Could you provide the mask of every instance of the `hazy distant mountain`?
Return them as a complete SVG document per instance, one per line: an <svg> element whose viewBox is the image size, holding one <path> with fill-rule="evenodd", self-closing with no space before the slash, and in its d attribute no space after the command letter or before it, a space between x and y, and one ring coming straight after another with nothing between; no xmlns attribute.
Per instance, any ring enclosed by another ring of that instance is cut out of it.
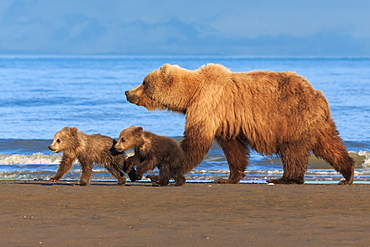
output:
<svg viewBox="0 0 370 247"><path fill-rule="evenodd" d="M347 29L325 27L315 32L299 33L279 31L273 30L274 16L269 20L260 19L256 24L265 21L271 24L271 30L261 33L256 29L251 33L247 32L248 28L243 23L227 21L231 18L244 18L239 16L235 17L230 12L216 13L211 17L207 17L202 21L196 20L188 14L187 21L176 16L149 18L131 16L129 21L123 15L118 17L114 5L102 4L107 2L95 0L85 2L77 1L81 5L81 9L72 7L73 1L7 1L0 3L0 54L88 54L153 55L229 55L252 56L370 56L370 43L367 37L358 38L350 34ZM145 11L149 13L150 9L144 9L140 16L145 16ZM121 3L121 8L127 7L120 1L113 1L117 4ZM101 3L96 5L86 3ZM222 26L228 24L230 28ZM309 22L315 20L305 20Z"/></svg>

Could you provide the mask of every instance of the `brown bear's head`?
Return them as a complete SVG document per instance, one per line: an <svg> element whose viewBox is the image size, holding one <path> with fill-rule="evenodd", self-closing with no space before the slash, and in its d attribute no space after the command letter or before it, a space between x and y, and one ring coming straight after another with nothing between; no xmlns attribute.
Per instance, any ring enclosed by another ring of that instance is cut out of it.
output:
<svg viewBox="0 0 370 247"><path fill-rule="evenodd" d="M115 147L118 152L122 152L131 149L135 149L139 148L143 145L144 141L142 137L143 128L141 127L132 126L128 128L123 130L122 130L119 136L118 141Z"/></svg>
<svg viewBox="0 0 370 247"><path fill-rule="evenodd" d="M56 153L60 152L64 152L73 149L73 150L77 148L77 144L78 136L77 138L78 133L78 129L75 127L64 127L63 129L57 132L54 136L54 138L52 144L48 147L52 152L56 152Z"/></svg>
<svg viewBox="0 0 370 247"><path fill-rule="evenodd" d="M165 64L160 68L148 74L144 79L142 84L130 90L125 92L128 101L139 106L143 106L149 110L154 110L156 109L163 110L167 109L176 112L185 113L191 92L192 89L188 83L192 78L192 71L185 70L176 65Z"/></svg>

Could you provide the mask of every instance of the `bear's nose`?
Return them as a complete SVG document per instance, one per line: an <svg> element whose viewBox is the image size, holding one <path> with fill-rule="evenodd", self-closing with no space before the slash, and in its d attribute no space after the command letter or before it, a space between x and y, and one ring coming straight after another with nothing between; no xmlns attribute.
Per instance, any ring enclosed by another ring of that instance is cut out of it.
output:
<svg viewBox="0 0 370 247"><path fill-rule="evenodd" d="M129 95L129 91L125 91L125 95L128 96Z"/></svg>

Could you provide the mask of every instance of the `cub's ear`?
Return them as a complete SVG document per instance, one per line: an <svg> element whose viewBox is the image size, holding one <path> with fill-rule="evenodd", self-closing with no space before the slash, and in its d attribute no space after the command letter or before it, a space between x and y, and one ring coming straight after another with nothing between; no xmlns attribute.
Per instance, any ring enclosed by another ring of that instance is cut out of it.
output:
<svg viewBox="0 0 370 247"><path fill-rule="evenodd" d="M78 131L79 130L75 127L71 127L73 128L70 128L70 132L72 136L76 136Z"/></svg>
<svg viewBox="0 0 370 247"><path fill-rule="evenodd" d="M134 129L135 134L141 134L143 130L143 128L141 127L136 127L135 131Z"/></svg>

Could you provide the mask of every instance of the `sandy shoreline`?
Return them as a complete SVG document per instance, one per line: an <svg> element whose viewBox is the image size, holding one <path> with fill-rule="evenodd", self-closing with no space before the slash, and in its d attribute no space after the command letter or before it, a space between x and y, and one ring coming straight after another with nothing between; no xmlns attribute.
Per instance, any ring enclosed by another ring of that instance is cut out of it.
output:
<svg viewBox="0 0 370 247"><path fill-rule="evenodd" d="M1 220L0 227L0 246L335 246L351 245L356 246L368 246L370 242L370 185L339 186L335 185L279 185L253 184L221 185L210 183L188 183L181 187L153 187L148 183L129 183L129 186L120 187L108 182L95 182L87 187L75 187L70 183L53 183L46 181L0 181Z"/></svg>

